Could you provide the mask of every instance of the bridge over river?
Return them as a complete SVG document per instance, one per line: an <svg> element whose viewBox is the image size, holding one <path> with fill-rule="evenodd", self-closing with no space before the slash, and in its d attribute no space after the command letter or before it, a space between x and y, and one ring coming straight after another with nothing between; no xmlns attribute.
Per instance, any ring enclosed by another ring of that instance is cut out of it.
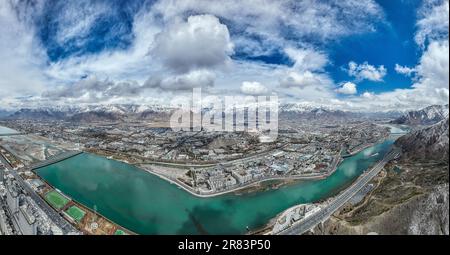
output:
<svg viewBox="0 0 450 255"><path fill-rule="evenodd" d="M57 155L46 160L32 165L29 167L32 171L33 170L40 168L59 162L78 155L84 152L80 151L69 151Z"/></svg>

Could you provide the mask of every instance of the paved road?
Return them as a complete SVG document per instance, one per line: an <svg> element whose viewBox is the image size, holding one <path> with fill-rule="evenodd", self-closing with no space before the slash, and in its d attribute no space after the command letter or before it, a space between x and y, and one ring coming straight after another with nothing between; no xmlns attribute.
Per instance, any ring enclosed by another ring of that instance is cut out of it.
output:
<svg viewBox="0 0 450 255"><path fill-rule="evenodd" d="M360 177L360 178L325 207L313 215L306 219L293 225L287 229L276 234L280 235L297 235L302 234L311 229L328 218L343 205L352 197L374 177L382 170L385 164L399 155L399 150L393 150L387 154L384 158L368 171Z"/></svg>
<svg viewBox="0 0 450 255"><path fill-rule="evenodd" d="M14 171L8 162L4 158L0 153L0 160L9 171L15 178L24 190L45 213L46 213L50 220L54 222L63 232L65 234L72 232L79 232L69 223L56 211L52 207L46 203L42 197L41 197L26 183L24 181L15 170Z"/></svg>

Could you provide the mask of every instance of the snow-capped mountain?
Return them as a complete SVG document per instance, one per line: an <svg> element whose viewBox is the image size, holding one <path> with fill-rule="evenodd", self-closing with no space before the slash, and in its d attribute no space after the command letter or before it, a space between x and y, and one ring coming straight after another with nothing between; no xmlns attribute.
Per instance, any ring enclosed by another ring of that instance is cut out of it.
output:
<svg viewBox="0 0 450 255"><path fill-rule="evenodd" d="M449 119L447 115L447 118L429 127L418 130L399 138L396 142L396 145L401 147L405 158L410 159L425 159L444 160L449 161Z"/></svg>
<svg viewBox="0 0 450 255"><path fill-rule="evenodd" d="M399 118L391 122L394 124L417 125L431 125L437 123L441 121L449 116L449 104L445 105L433 105L417 111L411 111L405 114Z"/></svg>
<svg viewBox="0 0 450 255"><path fill-rule="evenodd" d="M85 121L117 121L131 118L138 119L146 119L160 115L171 113L171 108L164 107L159 105L82 105L80 106L60 106L48 107L26 108L21 109L13 113L5 114L2 118L19 119L28 119L51 120Z"/></svg>
<svg viewBox="0 0 450 255"><path fill-rule="evenodd" d="M313 110L320 109L326 111L333 111L333 109L331 107L327 106L315 106L311 104L307 103L288 103L286 104L281 104L280 107L280 112L309 112Z"/></svg>
<svg viewBox="0 0 450 255"><path fill-rule="evenodd" d="M391 119L396 118L400 116L405 113L399 111L373 112L355 111L346 111L333 108L329 106L320 106L320 107L307 104L292 104L284 104L280 106L280 116L285 117L292 118L294 117L308 119L327 119L334 120L338 119L342 120L357 119Z"/></svg>
<svg viewBox="0 0 450 255"><path fill-rule="evenodd" d="M9 118L16 119L33 119L56 120L83 121L108 121L116 121L128 119L138 119L136 120L168 117L167 116L175 109L160 105L146 105L124 104L112 104L110 105L91 105L69 106L40 107L34 108L24 108L9 115ZM280 118L322 119L337 120L344 120L360 118L391 118L401 116L399 112L376 113L372 112L354 112L338 110L325 106L320 107L308 104L301 104L283 104L279 106L279 114Z"/></svg>
<svg viewBox="0 0 450 255"><path fill-rule="evenodd" d="M0 118L6 117L12 114L12 112L7 110L4 110L0 109Z"/></svg>

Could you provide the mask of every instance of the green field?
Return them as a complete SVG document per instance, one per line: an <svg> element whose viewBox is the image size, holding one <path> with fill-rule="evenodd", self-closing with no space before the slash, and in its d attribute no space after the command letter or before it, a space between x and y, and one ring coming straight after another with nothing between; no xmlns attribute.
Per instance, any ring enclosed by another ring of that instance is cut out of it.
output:
<svg viewBox="0 0 450 255"><path fill-rule="evenodd" d="M114 234L115 235L127 235L129 234L124 231L120 229L117 229Z"/></svg>
<svg viewBox="0 0 450 255"><path fill-rule="evenodd" d="M73 219L78 222L81 222L86 213L85 211L74 205L72 206L66 210L66 213Z"/></svg>
<svg viewBox="0 0 450 255"><path fill-rule="evenodd" d="M45 199L50 205L59 210L65 206L70 200L59 193L56 191L54 190L49 192L45 195Z"/></svg>

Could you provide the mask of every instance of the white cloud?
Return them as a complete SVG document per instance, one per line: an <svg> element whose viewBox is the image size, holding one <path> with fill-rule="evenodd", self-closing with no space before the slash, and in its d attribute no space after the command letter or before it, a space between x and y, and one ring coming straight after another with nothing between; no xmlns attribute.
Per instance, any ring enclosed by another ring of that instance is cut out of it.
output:
<svg viewBox="0 0 450 255"><path fill-rule="evenodd" d="M216 76L213 72L206 70L195 70L187 73L176 75L170 75L163 78L156 77L152 77L145 82L145 87L158 88L164 90L178 91L181 90L190 90L194 88L206 88L213 87Z"/></svg>
<svg viewBox="0 0 450 255"><path fill-rule="evenodd" d="M380 82L378 81L383 81L383 77L387 74L387 72L386 68L382 65L376 67L365 62L361 64L357 64L356 62L352 61L350 61L348 65L348 75L354 77L358 80L363 80L365 79Z"/></svg>
<svg viewBox="0 0 450 255"><path fill-rule="evenodd" d="M135 39L127 50L106 50L99 53L67 58L51 64L43 70L46 75L59 83L65 83L70 84L79 80L81 76L90 75L117 80L121 80L134 79L143 82L153 73L161 73L162 71L158 63L152 60L148 53L149 48L153 41L156 34L160 32L161 28L157 25L153 15L143 10L135 15L133 23L133 32Z"/></svg>
<svg viewBox="0 0 450 255"><path fill-rule="evenodd" d="M322 70L328 60L326 55L320 51L309 47L301 38L313 37L320 41L328 41L347 35L375 30L373 23L383 20L382 9L373 0L324 2L287 0L275 1L256 0L250 1L218 1L206 0L196 1L188 0L158 1L153 5L145 5L133 18L132 25L131 45L123 49L105 49L99 53L71 56L55 62L48 61L46 49L40 45L34 29L38 29L33 21L44 20L41 10L50 3L45 1L25 2L11 1L0 1L0 23L9 25L0 27L2 38L0 45L0 88L9 92L0 96L2 104L14 102L11 96L18 97L31 95L41 102L46 100L39 95L51 96L56 91L67 96L72 95L62 88L81 88L73 94L70 103L76 102L75 96L80 96L84 101L94 98L105 100L108 95L117 101L136 100L151 94L151 89L184 90L198 84L211 90L214 83L222 85L216 90L239 90L242 81L256 81L275 88L285 78L297 87L290 89L289 93L298 93L302 98L308 93L330 96L333 80ZM116 10L107 2L94 2L82 0L68 3L62 3L52 25L56 42L62 44L70 42L79 46L84 45L97 21L111 15ZM259 63L231 61L230 56L237 47L250 56L266 55L284 49L296 63L291 69L281 65L267 65ZM96 78L95 86L75 85L86 83L81 77ZM148 91L139 96L123 93L127 88L131 91ZM154 54L148 54L150 49L157 49L160 59L153 58ZM223 66L230 67L223 73L214 71ZM37 102L32 100L17 99L16 103ZM109 84L104 92L96 90L104 85ZM115 27L112 34L122 27ZM20 18L14 16L20 11ZM230 35L229 29L235 33Z"/></svg>
<svg viewBox="0 0 450 255"><path fill-rule="evenodd" d="M429 45L427 49L421 57L419 65L416 67L419 78L417 82L412 87L419 88L424 88L429 89L440 88L448 90L449 86L449 43L447 39L443 41L432 41Z"/></svg>
<svg viewBox="0 0 450 255"><path fill-rule="evenodd" d="M424 50L417 66L413 68L403 67L396 65L396 71L402 73L408 73L415 72L415 79L410 89L397 89L393 91L373 95L370 100L366 97L359 103L371 107L375 107L381 109L415 109L434 104L449 104L449 53L448 30L449 5L448 0L426 0L420 9L417 24L417 31L415 37L416 41Z"/></svg>
<svg viewBox="0 0 450 255"><path fill-rule="evenodd" d="M421 57L420 61L417 67L415 68L417 72L415 82L410 89L397 89L393 91L385 92L377 94L372 93L368 94L364 93L361 97L350 100L355 108L369 110L373 109L386 110L394 110L417 109L436 104L449 104L449 45L448 41L432 41Z"/></svg>
<svg viewBox="0 0 450 255"><path fill-rule="evenodd" d="M45 91L42 95L42 97L53 101L59 104L63 104L64 101L68 99L81 99L85 102L94 103L100 103L118 97L135 97L141 94L148 88L135 81L130 81L116 82L106 79L101 79L95 76L90 76L70 85L65 85L59 86L51 90Z"/></svg>
<svg viewBox="0 0 450 255"><path fill-rule="evenodd" d="M449 104L449 43L447 39L442 41L431 41L427 48L423 53L417 66L413 68L416 72L414 82L410 88L402 89L398 89L381 93L365 92L360 96L347 98L345 100L333 99L321 103L330 107L346 110L371 111L413 110L422 108L430 105L441 104Z"/></svg>
<svg viewBox="0 0 450 255"><path fill-rule="evenodd" d="M212 91L228 90L254 93L265 91L257 83L269 91L276 91L287 98L298 101L309 100L317 104L327 104L348 109L400 109L421 107L431 104L448 102L448 1L429 0L420 11L415 39L423 48L423 55L416 67L396 66L396 71L406 73L416 72L412 88L380 93L366 92L360 95L337 100L336 92L356 93L356 85L344 84L338 89L325 69L332 62L325 52L306 43L305 37L327 43L347 35L375 30L375 22L383 19L382 9L373 1L292 1L288 0L272 1L257 0L249 1L172 0L168 1L158 1L155 6L144 9L135 15L133 22L133 41L129 48L122 50L105 50L100 53L73 57L49 64L43 48L33 36L34 28L18 20L7 1L0 1L0 23L9 25L0 27L0 88L14 96L38 95L46 89L47 98L40 98L38 102L65 97L67 103L88 102L145 102L151 98L165 102L172 91L186 91L194 87L202 87ZM103 15L107 7L91 5L78 16L76 8L69 8L75 12L60 11L62 24L58 28L58 41L82 40L91 28L95 19ZM282 51L294 62L294 66L271 65L254 62L230 60L230 55L239 50L253 56L257 56ZM350 62L348 73L358 80L382 81L387 72L386 67ZM0 104L9 103L15 101L2 95ZM244 81L251 81L252 86L244 85ZM32 101L19 98L20 103ZM224 72L215 72L225 66ZM82 22L74 23L78 17ZM79 81L87 75L87 79Z"/></svg>
<svg viewBox="0 0 450 255"><path fill-rule="evenodd" d="M162 60L165 65L171 69L181 73L187 72L199 68L213 68L227 65L231 60L229 56L233 53L233 45L230 39L229 32L226 25L220 23L219 19L211 15L198 15L189 17L186 22L178 20L176 21L163 31L157 35L153 47L151 51L154 56Z"/></svg>
<svg viewBox="0 0 450 255"><path fill-rule="evenodd" d="M281 77L279 80L279 86L283 89L289 89L289 91L282 91L285 95L299 99L314 98L316 99L322 96L325 98L333 97L333 81L328 74L323 71L326 66L330 62L327 55L322 52L309 48L293 48L289 47L284 50L289 57L295 64L291 67L280 73Z"/></svg>
<svg viewBox="0 0 450 255"><path fill-rule="evenodd" d="M300 71L315 71L322 70L329 62L328 57L323 53L312 49L304 48L298 49L290 47L285 49L285 52L290 59L295 61L293 69Z"/></svg>
<svg viewBox="0 0 450 255"><path fill-rule="evenodd" d="M369 92L368 93L367 91L363 93L362 96L363 97L369 99L373 97L375 95L373 93Z"/></svg>
<svg viewBox="0 0 450 255"><path fill-rule="evenodd" d="M324 99L323 94L320 94L320 98L308 101L313 105L322 105L345 110L376 111L406 110L417 109L435 104L448 104L449 100L449 51L448 34L437 33L433 31L433 27L429 26L430 30L426 31L419 27L418 34L422 33L427 36L428 42L416 67L406 67L397 65L396 71L406 73L414 73L415 78L411 88L401 89L379 93L375 93L366 91L360 96L346 98L345 100L334 98L332 94L328 100ZM352 70L351 74L359 80L366 79L377 81L381 81L387 72L383 65L376 67L367 63L359 64L352 62L349 65L349 71ZM433 20L435 17L424 16L419 20ZM424 11L428 15L434 15L439 12L432 11L428 12ZM435 29L444 31L446 29L440 29L441 25L437 25ZM447 26L448 18L442 25ZM444 4L444 6L448 4L447 0Z"/></svg>
<svg viewBox="0 0 450 255"><path fill-rule="evenodd" d="M341 87L336 90L338 93L343 94L352 95L357 93L357 91L356 84L355 84L351 82L345 82Z"/></svg>
<svg viewBox="0 0 450 255"><path fill-rule="evenodd" d="M171 1L159 1L155 6L155 12L163 16L166 21L170 21L175 17L179 17L191 13L208 13L219 17L224 18L233 23L245 34L257 34L266 39L273 39L277 41L282 37L280 27L291 28L292 36L300 37L305 36L313 36L319 39L327 40L341 36L374 29L372 21L382 19L383 15L382 9L376 2L371 0L351 1L333 1L329 2L307 1L285 0L278 1L256 0L249 1L231 0L227 1L197 0L173 0Z"/></svg>
<svg viewBox="0 0 450 255"><path fill-rule="evenodd" d="M63 44L70 40L75 40L79 45L88 38L88 34L97 19L113 11L109 6L109 5L103 2L94 2L87 0L77 0L79 1L57 2L56 3L58 11L56 14L58 18L58 23L54 24L56 31L56 41L62 45Z"/></svg>
<svg viewBox="0 0 450 255"><path fill-rule="evenodd" d="M426 0L423 5L420 9L418 13L419 19L417 22L417 27L418 29L415 36L415 40L417 44L424 48L427 41L441 40L447 38L448 38L449 22L449 0Z"/></svg>
<svg viewBox="0 0 450 255"><path fill-rule="evenodd" d="M7 1L1 1L0 4L0 76L0 105L7 101L5 98L11 98L39 94L45 87L46 83L46 79L40 71L47 61L45 53L33 36L34 28L21 21L24 17L17 15L14 5Z"/></svg>
<svg viewBox="0 0 450 255"><path fill-rule="evenodd" d="M417 71L416 70L415 68L411 68L406 66L402 66L398 64L396 64L395 67L395 71L400 74L407 75L405 76L410 76Z"/></svg>
<svg viewBox="0 0 450 255"><path fill-rule="evenodd" d="M240 89L243 94L252 95L262 95L267 93L268 91L268 90L265 86L258 82L253 81L255 82L244 81L241 86Z"/></svg>
<svg viewBox="0 0 450 255"><path fill-rule="evenodd" d="M284 77L280 79L280 86L283 87L289 88L290 87L297 87L302 88L310 86L322 86L324 87L332 84L333 82L332 81L327 75L323 74L319 74L313 73L309 71L301 72L297 72L291 71Z"/></svg>

